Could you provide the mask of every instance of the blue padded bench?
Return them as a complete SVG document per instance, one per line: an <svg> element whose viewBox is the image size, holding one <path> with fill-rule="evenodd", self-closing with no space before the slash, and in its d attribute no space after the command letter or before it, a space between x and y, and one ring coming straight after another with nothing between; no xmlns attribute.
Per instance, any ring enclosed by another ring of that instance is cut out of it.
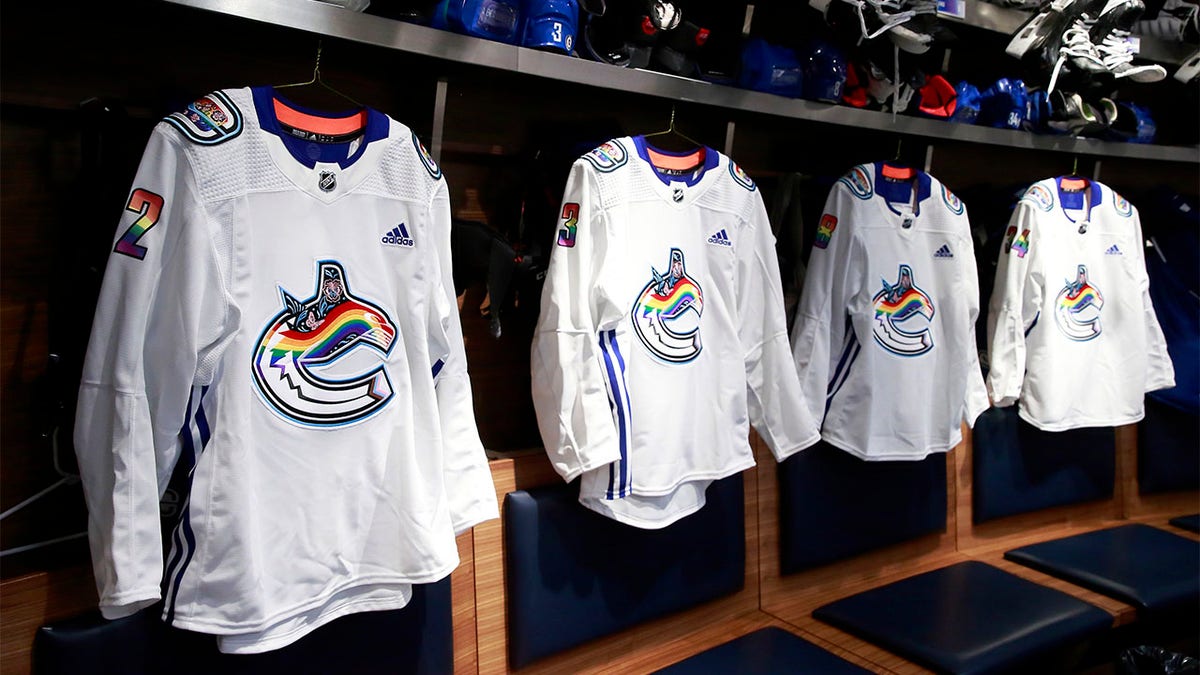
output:
<svg viewBox="0 0 1200 675"><path fill-rule="evenodd" d="M516 669L544 657L640 623L735 592L743 588L745 571L744 480L740 474L712 483L707 490L705 507L663 529L645 530L623 524L590 511L578 503L578 484L554 485L506 494L503 514L510 667Z"/></svg>
<svg viewBox="0 0 1200 675"><path fill-rule="evenodd" d="M780 502L780 568L783 575L844 559L946 529L946 456L939 453L921 461L899 462L868 462L822 442L778 464L778 479Z"/></svg>
<svg viewBox="0 0 1200 675"><path fill-rule="evenodd" d="M1046 433L1019 419L1016 406L1003 408L992 408L984 412L976 422L973 434L972 476L973 522L979 523L998 518L1059 506L1112 498L1115 479L1115 437L1112 428L1091 428Z"/></svg>
<svg viewBox="0 0 1200 675"><path fill-rule="evenodd" d="M1200 543L1172 533L1142 524L1130 524L1068 537L1019 548L1005 553L1005 558L1147 610L1162 612L1200 607Z"/></svg>
<svg viewBox="0 0 1200 675"><path fill-rule="evenodd" d="M1168 522L1174 526L1200 534L1200 513L1191 515L1175 517Z"/></svg>
<svg viewBox="0 0 1200 675"><path fill-rule="evenodd" d="M341 617L288 646L263 654L239 655L218 653L214 636L174 629L160 622L161 604L120 620L106 621L96 612L41 627L35 635L32 657L34 675L156 675L163 672L184 675L256 675L262 673L316 674L325 673L405 673L432 675L453 672L453 633L450 580L446 579L431 585L414 585L412 600L404 609L361 613Z"/></svg>
<svg viewBox="0 0 1200 675"><path fill-rule="evenodd" d="M780 673L811 673L825 675L861 675L869 672L809 642L778 627L767 627L714 647L656 672L655 675L711 675L715 673L725 673L743 675L776 675Z"/></svg>
<svg viewBox="0 0 1200 675"><path fill-rule="evenodd" d="M1200 488L1200 453L1196 452L1200 444L1200 420L1196 415L1168 405L1147 395L1145 417L1139 424L1137 433L1138 445L1138 488L1140 494L1152 494L1175 491L1195 490Z"/></svg>
<svg viewBox="0 0 1200 675"><path fill-rule="evenodd" d="M814 611L814 617L921 664L942 672L969 674L1044 670L1045 661L1088 642L1110 629L1113 619L1107 612L1058 591L1028 581L981 562L967 561L915 576L830 603Z"/></svg>

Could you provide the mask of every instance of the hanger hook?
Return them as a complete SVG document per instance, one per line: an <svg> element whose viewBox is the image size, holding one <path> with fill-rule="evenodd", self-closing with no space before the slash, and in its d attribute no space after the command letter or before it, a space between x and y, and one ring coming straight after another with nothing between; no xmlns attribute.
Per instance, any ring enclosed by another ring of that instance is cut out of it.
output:
<svg viewBox="0 0 1200 675"><path fill-rule="evenodd" d="M898 161L900 160L903 137L897 137L897 143L894 161Z"/></svg>
<svg viewBox="0 0 1200 675"><path fill-rule="evenodd" d="M676 106L673 104L671 107L671 111L669 121L669 130L674 132L675 128Z"/></svg>
<svg viewBox="0 0 1200 675"><path fill-rule="evenodd" d="M323 46L323 42L320 38L318 42L314 67L313 76L314 83L320 78L320 69Z"/></svg>
<svg viewBox="0 0 1200 675"><path fill-rule="evenodd" d="M1078 157L1077 155L1073 157L1073 164L1072 175L1078 175Z"/></svg>

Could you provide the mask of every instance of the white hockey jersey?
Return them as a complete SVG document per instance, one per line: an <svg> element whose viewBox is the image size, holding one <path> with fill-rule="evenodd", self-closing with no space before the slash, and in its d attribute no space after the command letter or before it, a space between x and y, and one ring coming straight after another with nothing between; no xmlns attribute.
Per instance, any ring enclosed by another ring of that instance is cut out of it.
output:
<svg viewBox="0 0 1200 675"><path fill-rule="evenodd" d="M972 424L988 403L979 364L974 326L979 310L978 282L966 206L936 179L921 171L901 182L884 176L884 163L856 165L831 189L817 233L792 334L793 353L806 399L814 417L822 420L822 439L865 460L919 460L932 453L949 451L961 441L961 422Z"/></svg>
<svg viewBox="0 0 1200 675"><path fill-rule="evenodd" d="M455 534L498 514L490 473L475 423L451 275L449 199L440 171L408 128L372 109L335 116L303 111L276 98L270 88L216 91L158 123L148 143L107 266L80 389L75 441L89 513L89 532L101 610L110 619L135 612L165 595L164 618L180 628L218 634L223 652L256 652L282 647L341 614L403 607L414 585L445 577L458 563ZM158 502L177 461L190 468L191 486L163 568Z"/></svg>
<svg viewBox="0 0 1200 675"><path fill-rule="evenodd" d="M661 528L703 507L707 485L755 464L747 434L752 423L780 460L818 441L815 422L808 418L791 365L773 237L757 186L727 157L708 147L693 155L675 156L652 149L642 137L623 137L604 144L573 163L564 196L558 238L552 254L532 351L533 397L541 434L554 468L568 482L581 475L580 498L582 505L621 522L643 528Z"/></svg>
<svg viewBox="0 0 1200 675"><path fill-rule="evenodd" d="M994 404L1007 407L1020 399L1019 416L1038 428L1050 431L1135 423L1144 416L1144 393L1174 386L1174 372L1149 294L1142 231L1137 210L1119 194L1099 182L1059 177L1042 180L1028 188L1012 215L1000 255L988 316L989 386Z"/></svg>

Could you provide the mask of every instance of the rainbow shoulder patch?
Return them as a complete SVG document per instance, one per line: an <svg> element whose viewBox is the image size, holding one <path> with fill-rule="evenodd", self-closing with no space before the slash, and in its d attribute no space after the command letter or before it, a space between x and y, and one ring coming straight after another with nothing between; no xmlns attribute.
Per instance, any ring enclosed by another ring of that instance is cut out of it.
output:
<svg viewBox="0 0 1200 675"><path fill-rule="evenodd" d="M855 197L865 200L873 196L873 188L870 176L866 169L862 166L855 166L844 176L838 181L847 187Z"/></svg>
<svg viewBox="0 0 1200 675"><path fill-rule="evenodd" d="M162 120L171 125L192 142L203 145L217 145L239 136L243 128L243 115L237 107L223 92L217 91L198 99L190 104L183 110L167 116Z"/></svg>
<svg viewBox="0 0 1200 675"><path fill-rule="evenodd" d="M424 167L434 180L438 180L442 177L442 173L439 167L415 133L412 133L412 142L419 158Z"/></svg>
<svg viewBox="0 0 1200 675"><path fill-rule="evenodd" d="M756 185L752 179L741 169L741 167L731 160L729 163L729 172L732 177L739 185L752 192L756 190Z"/></svg>
<svg viewBox="0 0 1200 675"><path fill-rule="evenodd" d="M961 215L965 212L965 207L959 198L947 189L944 183L941 187L941 191L944 202L950 211L957 215Z"/></svg>
<svg viewBox="0 0 1200 675"><path fill-rule="evenodd" d="M1052 210L1054 206L1054 198L1049 189L1040 184L1034 184L1028 188L1021 198L1021 201L1026 201L1042 211L1048 212Z"/></svg>
<svg viewBox="0 0 1200 675"><path fill-rule="evenodd" d="M622 144L616 140L610 140L582 156L599 171L607 173L617 169L628 161L628 154Z"/></svg>
<svg viewBox="0 0 1200 675"><path fill-rule="evenodd" d="M1131 203L1114 190L1112 191L1114 207L1118 214L1124 217L1131 217L1133 210Z"/></svg>

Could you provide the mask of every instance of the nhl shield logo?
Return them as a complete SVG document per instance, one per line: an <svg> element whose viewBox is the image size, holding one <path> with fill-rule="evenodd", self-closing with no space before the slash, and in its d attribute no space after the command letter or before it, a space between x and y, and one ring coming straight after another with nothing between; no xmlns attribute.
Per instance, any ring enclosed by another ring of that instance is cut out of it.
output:
<svg viewBox="0 0 1200 675"><path fill-rule="evenodd" d="M336 188L337 182L335 173L330 171L322 171L319 175L318 187L325 192L331 192Z"/></svg>
<svg viewBox="0 0 1200 675"><path fill-rule="evenodd" d="M674 202L679 203L683 201L684 197L684 190L681 188L674 188L672 198Z"/></svg>

